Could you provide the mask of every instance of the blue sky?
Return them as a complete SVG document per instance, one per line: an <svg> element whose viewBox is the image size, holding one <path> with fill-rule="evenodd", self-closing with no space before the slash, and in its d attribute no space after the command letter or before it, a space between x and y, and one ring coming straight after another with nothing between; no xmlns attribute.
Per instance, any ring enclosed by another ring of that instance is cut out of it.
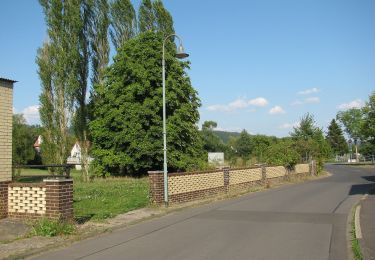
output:
<svg viewBox="0 0 375 260"><path fill-rule="evenodd" d="M305 113L310 112L315 116L318 125L325 129L338 110L356 106L362 106L375 87L375 0L282 0L243 0L231 1L197 0L181 1L165 0L164 4L173 16L177 33L182 37L185 48L190 54L191 68L189 72L193 85L198 90L202 103L200 111L201 121L216 120L220 129L239 131L244 128L251 133L257 133L280 136L286 136ZM24 113L30 123L38 123L37 105L40 88L35 59L37 49L47 37L42 11L38 1L24 0L1 0L0 33L0 76L15 79L14 106L16 112ZM139 1L133 1L137 8Z"/></svg>

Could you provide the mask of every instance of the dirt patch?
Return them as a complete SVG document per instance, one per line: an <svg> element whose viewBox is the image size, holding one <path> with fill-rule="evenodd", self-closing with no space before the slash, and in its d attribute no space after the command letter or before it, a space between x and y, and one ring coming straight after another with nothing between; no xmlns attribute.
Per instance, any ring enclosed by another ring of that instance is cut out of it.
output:
<svg viewBox="0 0 375 260"><path fill-rule="evenodd" d="M25 236L29 233L30 229L30 227L22 221L18 220L2 219L0 221L0 244L8 243L14 240L21 238Z"/></svg>

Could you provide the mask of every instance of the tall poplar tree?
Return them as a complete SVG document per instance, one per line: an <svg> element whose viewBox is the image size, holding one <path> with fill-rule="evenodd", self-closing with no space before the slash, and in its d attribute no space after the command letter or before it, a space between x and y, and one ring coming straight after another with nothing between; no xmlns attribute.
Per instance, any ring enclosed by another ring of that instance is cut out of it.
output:
<svg viewBox="0 0 375 260"><path fill-rule="evenodd" d="M65 164L70 147L67 146L68 142L68 129L73 113L76 94L80 86L80 81L78 77L80 65L79 40L79 31L81 26L80 7L78 0L72 1L39 0L45 16L49 41L48 46L48 53L44 49L44 54L48 55L49 65L49 72L45 73L45 66L39 66L39 75L51 73L49 82L42 81L42 90L41 99L50 99L41 103L41 115L45 114L44 119L49 120L48 124L42 119L43 126L50 127L50 142L55 144L56 148L56 157L52 158L56 164ZM43 59L42 55L36 59L40 61Z"/></svg>
<svg viewBox="0 0 375 260"><path fill-rule="evenodd" d="M60 157L58 152L59 150L57 142L56 142L61 133L60 129L57 128L58 123L57 118L58 114L56 112L57 107L56 96L56 92L54 88L52 77L53 77L52 64L53 60L50 52L50 45L46 41L42 47L38 49L38 53L37 55L36 62L38 66L38 73L41 81L42 91L39 98L40 102L40 107L39 111L41 124L42 124L43 128L42 134L43 140L41 152L41 155L43 163L48 164L57 163Z"/></svg>
<svg viewBox="0 0 375 260"><path fill-rule="evenodd" d="M110 34L112 42L117 50L121 46L128 40L132 38L136 35L137 26L136 19L136 14L133 6L130 0L114 0L110 5L110 19L111 25Z"/></svg>
<svg viewBox="0 0 375 260"><path fill-rule="evenodd" d="M161 0L156 0L152 5L153 10L155 19L155 24L156 30L163 33L165 37L169 35L174 33L173 19L171 15L168 11L164 6Z"/></svg>
<svg viewBox="0 0 375 260"><path fill-rule="evenodd" d="M79 143L81 150L81 163L83 180L87 181L89 178L89 147L90 149L88 126L89 115L87 99L89 75L89 67L91 54L90 49L91 42L90 37L92 32L93 18L94 15L93 10L93 2L86 0L77 0L75 6L78 10L75 19L74 26L75 30L74 32L78 34L78 43L77 47L79 55L79 63L76 76L79 82L79 84L74 95L75 104L75 108L73 120L73 126L76 138Z"/></svg>
<svg viewBox="0 0 375 260"><path fill-rule="evenodd" d="M91 81L93 88L97 84L101 84L103 81L105 69L107 68L109 60L109 52L110 50L108 38L108 33L110 21L109 16L109 5L107 0L98 0L94 2L92 20L91 34L92 46L91 44L92 56L92 77Z"/></svg>
<svg viewBox="0 0 375 260"><path fill-rule="evenodd" d="M153 8L153 5L151 0L142 0L141 4L139 8L138 17L138 28L140 33L141 33L149 31L155 31L155 16Z"/></svg>
<svg viewBox="0 0 375 260"><path fill-rule="evenodd" d="M82 153L82 160L85 176L87 177L88 137L87 127L88 113L86 99L88 83L90 52L89 31L91 25L92 9L92 2L87 0L73 0L69 1L47 0L40 0L45 17L49 42L38 52L37 62L39 66L39 73L42 85L42 93L40 97L41 104L40 111L42 123L46 130L45 138L46 146L50 145L51 147L45 150L56 150L56 157L50 158L52 163L65 164L70 149L69 142L68 128L73 124L76 136L81 145Z"/></svg>
<svg viewBox="0 0 375 260"><path fill-rule="evenodd" d="M157 0L153 2L150 0L142 0L139 10L138 25L139 31L140 33L150 31L157 31L163 33L164 37L174 33L173 20L172 16L164 6L161 0Z"/></svg>

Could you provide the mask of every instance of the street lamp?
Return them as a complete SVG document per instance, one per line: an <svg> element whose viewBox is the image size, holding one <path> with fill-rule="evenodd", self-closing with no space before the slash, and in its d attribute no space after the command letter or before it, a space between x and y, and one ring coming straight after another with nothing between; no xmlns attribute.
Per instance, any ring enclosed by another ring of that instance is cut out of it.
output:
<svg viewBox="0 0 375 260"><path fill-rule="evenodd" d="M168 206L168 186L167 165L167 152L166 131L166 108L165 87L165 44L167 40L171 37L176 37L179 41L179 46L176 51L176 57L180 59L186 58L190 55L186 53L185 54L181 39L178 35L174 34L171 34L164 38L163 42L162 63L162 73L163 95L163 135L164 149L163 147L164 155L163 166L164 188L164 200L165 206Z"/></svg>

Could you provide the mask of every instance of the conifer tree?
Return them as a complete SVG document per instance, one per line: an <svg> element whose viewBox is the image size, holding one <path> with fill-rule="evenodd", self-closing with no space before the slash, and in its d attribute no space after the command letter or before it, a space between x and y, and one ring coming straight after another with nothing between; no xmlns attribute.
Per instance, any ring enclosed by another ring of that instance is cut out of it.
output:
<svg viewBox="0 0 375 260"><path fill-rule="evenodd" d="M333 152L337 155L341 155L345 154L348 150L348 149L345 138L342 131L340 127L333 118L328 128L326 139L330 145Z"/></svg>

